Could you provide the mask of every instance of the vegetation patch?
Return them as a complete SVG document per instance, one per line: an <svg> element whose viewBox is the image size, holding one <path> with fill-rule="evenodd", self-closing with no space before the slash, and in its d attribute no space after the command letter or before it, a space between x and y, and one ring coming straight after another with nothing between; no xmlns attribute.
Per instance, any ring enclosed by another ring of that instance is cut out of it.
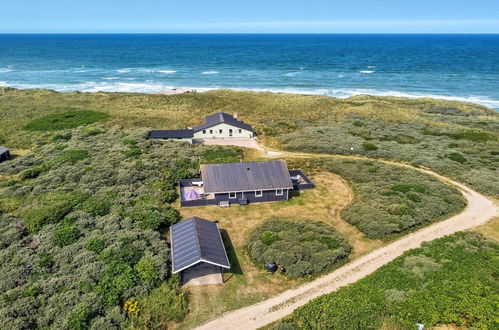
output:
<svg viewBox="0 0 499 330"><path fill-rule="evenodd" d="M117 126L95 135L82 128L71 130L67 138L56 140L37 149L37 153L19 157L0 164L0 175L9 177L32 172L34 167L42 170L30 176L30 180L14 180L0 188L0 328L13 329L50 328L65 329L113 329L137 326L154 329L167 328L186 314L186 296L169 276L170 252L161 232L179 219L178 212L171 206L172 196L169 192L181 178L196 174L199 167L198 161L208 147L186 148L180 144L145 139L145 131L130 133ZM123 141L136 141L132 144L145 152L132 158L123 154Z"/></svg>
<svg viewBox="0 0 499 330"><path fill-rule="evenodd" d="M496 182L496 168L497 160L492 153L498 149L499 115L493 113L488 118L488 126L480 125L481 117L471 116L466 116L464 121L463 116L443 116L439 119L436 114L431 116L432 121L425 119L424 123L418 120L414 120L406 122L377 119L363 120L361 128L349 119L328 122L322 121L319 127L312 125L300 129L292 133L280 135L279 140L283 148L294 151L317 153L351 155L362 155L384 159L392 159L434 169L439 172L458 181L467 183L477 190L492 195L499 195L499 186Z"/></svg>
<svg viewBox="0 0 499 330"><path fill-rule="evenodd" d="M33 120L24 126L24 129L30 131L49 131L67 129L75 128L81 126L90 124L108 119L109 115L105 113L91 110L74 110L60 113L52 114L39 118Z"/></svg>
<svg viewBox="0 0 499 330"><path fill-rule="evenodd" d="M286 269L286 275L292 278L296 278L320 272L332 267L348 256L352 249L344 237L339 234L334 228L323 223L306 220L294 221L273 218L266 221L256 228L249 237L247 247L251 256L261 267L271 262L275 262Z"/></svg>
<svg viewBox="0 0 499 330"><path fill-rule="evenodd" d="M332 293L318 298L294 311L292 315L279 323L273 329L380 329L385 324L392 324L392 328L410 329L416 327L416 323L421 323L428 328L440 325L453 325L464 328L491 329L497 327L499 292L497 285L497 269L499 253L499 244L495 241L487 239L476 233L462 232L428 243L424 243L423 247L408 251L366 278Z"/></svg>
<svg viewBox="0 0 499 330"><path fill-rule="evenodd" d="M220 163L224 163L239 162L241 158L242 154L242 150L240 148L232 147L217 147L215 148L206 150L203 154L202 162L207 164Z"/></svg>
<svg viewBox="0 0 499 330"><path fill-rule="evenodd" d="M424 225L449 216L465 208L465 201L460 192L453 187L443 183L431 176L412 169L394 165L389 165L378 161L346 160L331 158L324 158L308 162L308 171L325 170L338 174L350 182L355 192L356 199L342 211L342 217L361 231L370 238L378 239L414 230Z"/></svg>

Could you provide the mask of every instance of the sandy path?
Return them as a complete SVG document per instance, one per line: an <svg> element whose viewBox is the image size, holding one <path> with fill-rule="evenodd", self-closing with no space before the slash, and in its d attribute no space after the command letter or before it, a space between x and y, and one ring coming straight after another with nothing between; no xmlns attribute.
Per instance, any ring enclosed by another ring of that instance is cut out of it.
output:
<svg viewBox="0 0 499 330"><path fill-rule="evenodd" d="M459 214L421 229L355 260L341 267L334 271L300 287L286 291L268 300L227 313L199 327L199 329L255 329L272 323L292 313L294 309L304 305L312 299L334 291L341 287L357 281L370 274L402 254L406 251L420 246L422 242L429 241L483 224L494 217L499 215L499 208L495 203L479 193L459 183L442 176L432 171L390 161L385 162L413 168L431 175L458 188L466 199L468 204L464 211ZM306 155L283 152L282 155L302 157ZM259 146L258 150L266 151L264 147ZM345 156L352 158L358 157ZM328 155L319 155L325 157Z"/></svg>

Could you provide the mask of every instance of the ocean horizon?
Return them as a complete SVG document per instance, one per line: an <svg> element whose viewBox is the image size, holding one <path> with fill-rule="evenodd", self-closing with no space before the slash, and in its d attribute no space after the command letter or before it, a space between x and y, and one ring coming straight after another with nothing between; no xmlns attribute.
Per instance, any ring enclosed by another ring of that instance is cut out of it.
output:
<svg viewBox="0 0 499 330"><path fill-rule="evenodd" d="M74 91L89 92L124 92L155 93L176 88L187 88L202 91L225 89L323 95L344 98L362 94L416 98L425 97L476 103L499 110L499 34L493 34L0 34L0 85L22 89L43 88L64 92Z"/></svg>

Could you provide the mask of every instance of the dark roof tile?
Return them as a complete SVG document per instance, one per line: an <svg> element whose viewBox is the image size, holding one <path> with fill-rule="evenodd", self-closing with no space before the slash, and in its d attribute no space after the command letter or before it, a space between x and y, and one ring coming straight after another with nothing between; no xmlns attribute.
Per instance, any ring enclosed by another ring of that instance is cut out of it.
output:
<svg viewBox="0 0 499 330"><path fill-rule="evenodd" d="M285 162L279 161L253 162L214 164L204 165L201 170L204 189L205 193L215 193L241 191L268 190L273 189L292 189L293 185Z"/></svg>
<svg viewBox="0 0 499 330"><path fill-rule="evenodd" d="M196 217L192 218L182 221L170 227L171 242L172 264L173 268L171 273L177 273L198 263L203 262L217 265L224 268L230 268L230 266L217 223Z"/></svg>

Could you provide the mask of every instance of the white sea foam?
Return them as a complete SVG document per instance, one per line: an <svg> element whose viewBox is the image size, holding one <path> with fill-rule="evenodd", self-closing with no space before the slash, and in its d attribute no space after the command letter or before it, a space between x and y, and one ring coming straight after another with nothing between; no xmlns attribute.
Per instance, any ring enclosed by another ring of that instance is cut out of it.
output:
<svg viewBox="0 0 499 330"><path fill-rule="evenodd" d="M203 71L202 74L205 75L210 75L219 74L219 71Z"/></svg>
<svg viewBox="0 0 499 330"><path fill-rule="evenodd" d="M118 77L104 77L101 79L106 80L116 80L120 78Z"/></svg>
<svg viewBox="0 0 499 330"><path fill-rule="evenodd" d="M368 65L367 68L373 69L371 68L376 68L376 66L374 65Z"/></svg>
<svg viewBox="0 0 499 330"><path fill-rule="evenodd" d="M158 72L166 74L173 74L177 72L176 70L158 70Z"/></svg>
<svg viewBox="0 0 499 330"><path fill-rule="evenodd" d="M121 73L128 73L132 71L129 69L119 69L117 70L116 71L116 72Z"/></svg>
<svg viewBox="0 0 499 330"><path fill-rule="evenodd" d="M357 72L364 74L371 74L375 72L374 70L360 70Z"/></svg>
<svg viewBox="0 0 499 330"><path fill-rule="evenodd" d="M8 68L0 68L0 73L5 73L12 72L13 70L13 69L6 67Z"/></svg>
<svg viewBox="0 0 499 330"><path fill-rule="evenodd" d="M297 72L288 72L290 73L286 73L282 75L289 77L293 77L297 75L299 73Z"/></svg>

